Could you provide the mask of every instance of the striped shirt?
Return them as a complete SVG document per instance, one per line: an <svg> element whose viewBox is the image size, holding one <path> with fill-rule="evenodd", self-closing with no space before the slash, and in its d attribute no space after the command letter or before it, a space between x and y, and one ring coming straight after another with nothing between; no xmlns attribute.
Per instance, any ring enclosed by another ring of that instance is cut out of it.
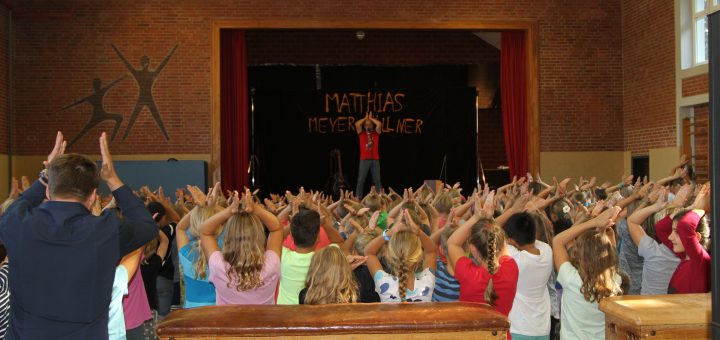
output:
<svg viewBox="0 0 720 340"><path fill-rule="evenodd" d="M0 266L0 339L4 339L5 337L9 322L10 299L9 284L8 279L9 267L7 261Z"/></svg>
<svg viewBox="0 0 720 340"><path fill-rule="evenodd" d="M438 302L459 301L460 285L456 279L448 272L446 264L437 257L437 266L435 287L432 298L432 302Z"/></svg>

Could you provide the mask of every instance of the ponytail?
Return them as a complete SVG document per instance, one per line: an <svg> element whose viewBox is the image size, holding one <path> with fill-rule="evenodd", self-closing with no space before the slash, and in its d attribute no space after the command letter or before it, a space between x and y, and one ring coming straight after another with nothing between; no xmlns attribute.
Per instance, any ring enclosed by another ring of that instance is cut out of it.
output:
<svg viewBox="0 0 720 340"><path fill-rule="evenodd" d="M505 236L504 231L494 224L489 220L480 220L474 226L470 238L470 243L477 249L480 261L485 261L484 265L487 269L488 273L491 277L484 292L484 299L486 303L495 306L498 296L495 291L492 277L498 272L497 258L505 243Z"/></svg>
<svg viewBox="0 0 720 340"><path fill-rule="evenodd" d="M489 236L487 243L487 256L485 259L488 272L492 277L495 274L497 270L495 262L497 250L496 252L497 233L493 231ZM494 306L497 299L497 295L494 289L493 279L491 277L484 293L484 298L486 302L492 306Z"/></svg>

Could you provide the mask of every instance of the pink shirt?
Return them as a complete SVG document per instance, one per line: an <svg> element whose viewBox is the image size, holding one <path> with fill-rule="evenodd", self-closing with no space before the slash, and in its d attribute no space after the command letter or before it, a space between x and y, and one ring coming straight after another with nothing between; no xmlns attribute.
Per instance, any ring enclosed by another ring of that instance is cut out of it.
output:
<svg viewBox="0 0 720 340"><path fill-rule="evenodd" d="M151 318L151 311L148 302L142 276L140 270L138 269L129 284L128 289L128 294L123 299L123 310L125 318L125 328L128 330L133 329L138 327Z"/></svg>
<svg viewBox="0 0 720 340"><path fill-rule="evenodd" d="M227 272L229 265L224 259L222 253L219 251L212 253L209 260L209 281L214 284L216 291L216 305L243 304L274 304L275 291L277 287L281 274L280 258L274 251L266 250L263 267L260 276L262 284L260 287L247 291L238 291L236 288L236 279L233 279L228 288L228 281Z"/></svg>

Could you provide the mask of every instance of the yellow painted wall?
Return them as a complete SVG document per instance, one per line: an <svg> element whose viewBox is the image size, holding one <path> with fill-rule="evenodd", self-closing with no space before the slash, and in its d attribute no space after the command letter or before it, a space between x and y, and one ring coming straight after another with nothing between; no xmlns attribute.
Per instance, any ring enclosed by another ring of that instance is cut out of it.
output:
<svg viewBox="0 0 720 340"><path fill-rule="evenodd" d="M0 153L0 205L7 197L9 192L8 179L8 156Z"/></svg>
<svg viewBox="0 0 720 340"><path fill-rule="evenodd" d="M541 176L545 182L551 181L553 176L559 179L569 177L576 179L581 176L587 179L596 175L598 183L602 183L607 180L613 183L619 182L622 176L631 173L631 165L630 152L618 151L603 151L601 152L541 152L540 159Z"/></svg>
<svg viewBox="0 0 720 340"><path fill-rule="evenodd" d="M649 176L651 181L656 181L669 175L670 170L677 165L679 160L680 150L678 147L666 147L668 148L649 149Z"/></svg>

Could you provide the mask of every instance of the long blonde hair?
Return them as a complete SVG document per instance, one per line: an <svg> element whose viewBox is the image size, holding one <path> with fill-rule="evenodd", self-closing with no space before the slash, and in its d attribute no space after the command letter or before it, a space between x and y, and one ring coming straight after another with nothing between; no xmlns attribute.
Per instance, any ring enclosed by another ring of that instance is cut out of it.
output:
<svg viewBox="0 0 720 340"><path fill-rule="evenodd" d="M195 260L193 264L195 273L195 279L207 279L207 261L204 253L201 247L200 240L200 228L203 222L209 218L214 214L214 209L210 207L199 207L197 206L190 211L189 231L191 238L190 244L192 257Z"/></svg>
<svg viewBox="0 0 720 340"><path fill-rule="evenodd" d="M580 290L585 300L589 302L600 302L601 299L615 295L622 294L620 287L615 281L614 277L618 272L617 266L618 262L617 250L605 232L593 229L584 232L576 238L573 249L574 256L571 256L571 264L577 269L582 282Z"/></svg>
<svg viewBox="0 0 720 340"><path fill-rule="evenodd" d="M227 287L231 288L231 282L236 278L236 284L234 288L240 291L246 291L254 289L263 285L261 278L261 273L264 263L266 247L266 238L263 225L258 217L244 212L241 212L229 218L225 224L225 228L226 232L222 252L223 258L230 265L226 273L228 280Z"/></svg>
<svg viewBox="0 0 720 340"><path fill-rule="evenodd" d="M318 251L313 255L307 276L305 285L307 288L304 303L307 304L355 303L358 299L358 284L355 280L353 273L344 253L338 247L330 246Z"/></svg>
<svg viewBox="0 0 720 340"><path fill-rule="evenodd" d="M393 234L388 244L388 250L387 255L388 264L392 272L397 276L399 292L398 293L402 301L405 301L406 295L407 282L411 275L414 275L423 265L423 249L419 237L409 230L402 230Z"/></svg>

